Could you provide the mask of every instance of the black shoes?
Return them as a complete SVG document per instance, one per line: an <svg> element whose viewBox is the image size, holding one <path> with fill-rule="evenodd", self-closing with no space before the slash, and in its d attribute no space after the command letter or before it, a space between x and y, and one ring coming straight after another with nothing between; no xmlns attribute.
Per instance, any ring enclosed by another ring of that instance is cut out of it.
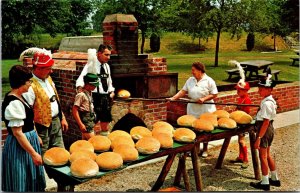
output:
<svg viewBox="0 0 300 193"><path fill-rule="evenodd" d="M261 184L261 181L257 183L254 182L250 182L250 186L251 186L257 189L270 190L270 184Z"/></svg>
<svg viewBox="0 0 300 193"><path fill-rule="evenodd" d="M273 180L270 178L269 177L269 182L271 186L273 186L280 187L281 185L281 184L280 180Z"/></svg>

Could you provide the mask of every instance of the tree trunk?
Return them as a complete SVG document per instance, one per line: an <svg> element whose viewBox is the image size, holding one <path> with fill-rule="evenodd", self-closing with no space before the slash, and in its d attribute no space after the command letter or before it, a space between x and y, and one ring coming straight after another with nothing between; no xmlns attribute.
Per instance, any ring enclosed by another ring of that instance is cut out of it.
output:
<svg viewBox="0 0 300 193"><path fill-rule="evenodd" d="M199 36L198 41L199 48L201 51L201 38Z"/></svg>
<svg viewBox="0 0 300 193"><path fill-rule="evenodd" d="M217 34L216 44L215 57L215 62L214 66L217 67L218 67L218 60L219 46L220 39L221 31L222 30L218 29Z"/></svg>
<svg viewBox="0 0 300 193"><path fill-rule="evenodd" d="M143 54L145 41L145 33L142 29L142 36L141 49L141 54Z"/></svg>

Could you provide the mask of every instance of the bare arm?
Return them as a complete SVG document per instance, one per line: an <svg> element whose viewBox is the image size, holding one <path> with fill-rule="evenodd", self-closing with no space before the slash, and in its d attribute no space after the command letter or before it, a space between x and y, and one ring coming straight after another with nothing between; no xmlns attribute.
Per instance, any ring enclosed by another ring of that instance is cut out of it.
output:
<svg viewBox="0 0 300 193"><path fill-rule="evenodd" d="M181 98L187 94L187 91L183 90L180 90L179 92L172 97L167 99L172 100L176 100L180 98Z"/></svg>
<svg viewBox="0 0 300 193"><path fill-rule="evenodd" d="M29 153L32 158L35 165L42 165L43 163L41 155L37 153L29 142L26 137L22 131L22 127L12 127L12 130L13 134L16 138L18 142L25 151Z"/></svg>
<svg viewBox="0 0 300 193"><path fill-rule="evenodd" d="M202 103L209 100L215 99L217 96L217 94L211 94L204 97L200 98L199 97L198 103Z"/></svg>
<svg viewBox="0 0 300 193"><path fill-rule="evenodd" d="M86 128L84 124L82 122L80 118L78 110L78 106L76 106L74 105L72 109L72 113L75 120L78 125L81 132L86 132Z"/></svg>

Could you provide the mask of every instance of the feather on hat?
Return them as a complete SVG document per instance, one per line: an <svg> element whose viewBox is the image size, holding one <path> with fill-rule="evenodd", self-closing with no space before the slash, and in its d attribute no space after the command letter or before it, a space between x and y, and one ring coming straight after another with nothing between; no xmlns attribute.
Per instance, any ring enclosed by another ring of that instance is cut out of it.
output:
<svg viewBox="0 0 300 193"><path fill-rule="evenodd" d="M38 52L39 53L44 53L44 55L48 55L51 59L52 57L52 55L50 50L47 50L43 48L42 49L37 47L31 47L33 48L29 48L25 50L20 54L19 61L23 61L25 55L33 55Z"/></svg>
<svg viewBox="0 0 300 193"><path fill-rule="evenodd" d="M244 70L238 61L234 60L230 60L229 62L228 60L228 64L232 65L236 65L239 71L239 72L241 79L238 81L237 86L240 88L244 89L248 89L248 86L250 89L249 84L246 84L245 79L245 75Z"/></svg>
<svg viewBox="0 0 300 193"><path fill-rule="evenodd" d="M86 65L88 65L87 73L97 74L97 70L96 66L98 59L97 60L97 56L96 52L97 53L96 49L88 49L88 60Z"/></svg>
<svg viewBox="0 0 300 193"><path fill-rule="evenodd" d="M43 49L35 47L31 47L33 48L29 48L22 52L19 58L19 61L21 61L23 60L25 55L33 55L33 62L32 62L34 66L39 67L50 67L54 64L54 60L52 59L52 55L50 50Z"/></svg>

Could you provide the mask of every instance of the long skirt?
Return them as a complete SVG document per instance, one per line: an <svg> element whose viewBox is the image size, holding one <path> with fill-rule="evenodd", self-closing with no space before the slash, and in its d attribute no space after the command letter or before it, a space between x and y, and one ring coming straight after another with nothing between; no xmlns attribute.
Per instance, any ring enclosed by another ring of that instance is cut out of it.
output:
<svg viewBox="0 0 300 193"><path fill-rule="evenodd" d="M34 165L33 161L30 155L21 147L16 138L12 135L8 135L6 139L2 154L2 191L15 192L38 192L45 191L46 183L45 181L44 168L43 166L38 166ZM33 130L34 131L26 132L24 133L29 142L37 153L41 154L40 142L39 144L37 133Z"/></svg>

